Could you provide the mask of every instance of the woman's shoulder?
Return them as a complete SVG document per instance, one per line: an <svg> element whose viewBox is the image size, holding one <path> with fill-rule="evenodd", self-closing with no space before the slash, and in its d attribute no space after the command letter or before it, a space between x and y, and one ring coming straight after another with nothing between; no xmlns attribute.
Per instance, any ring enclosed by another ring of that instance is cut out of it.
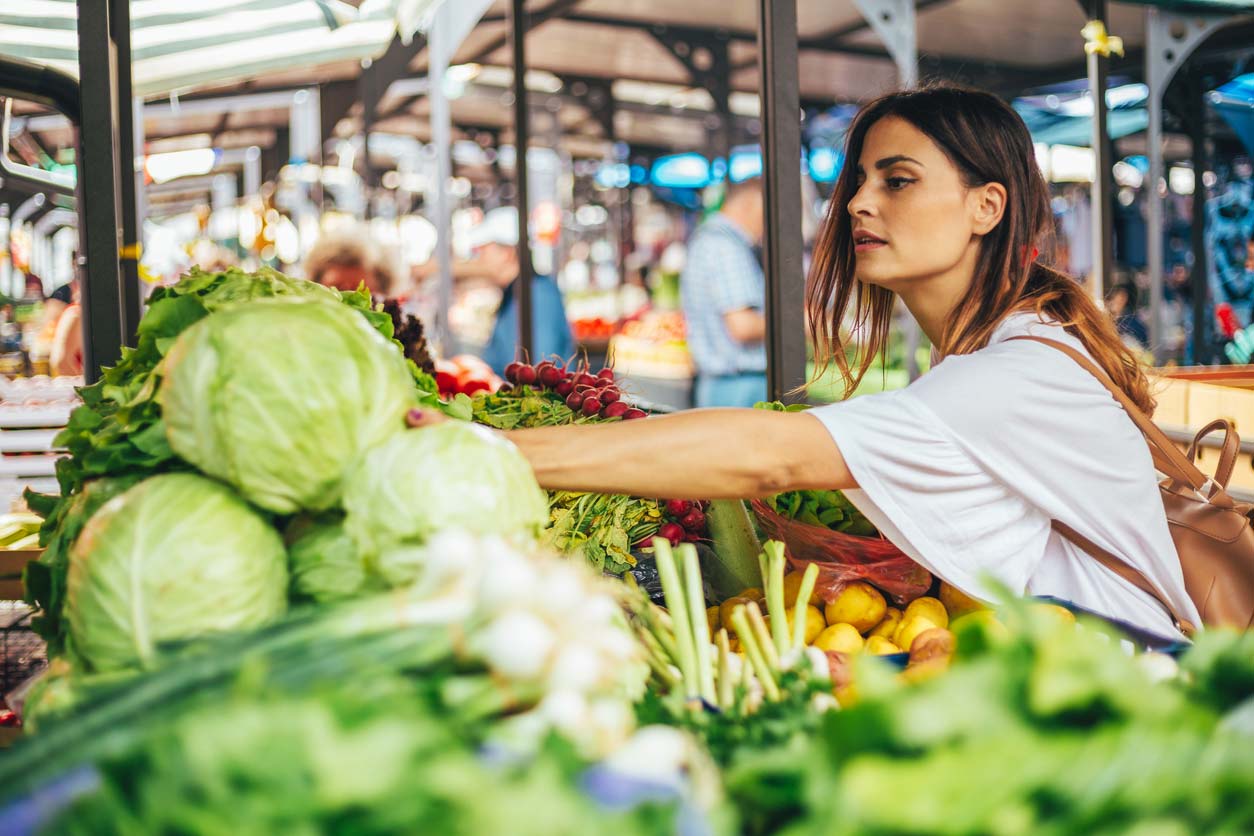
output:
<svg viewBox="0 0 1254 836"><path fill-rule="evenodd" d="M1102 384L1066 354L1049 345L1014 337L1042 337L1063 343L1088 355L1081 342L1058 324L1029 313L1011 315L999 325L985 348L969 354L946 357L907 389L910 393L935 409L990 420L1013 417L1019 420L1035 415L1044 419L1044 412L1057 413L1059 409L1082 408L1094 398L1110 399Z"/></svg>

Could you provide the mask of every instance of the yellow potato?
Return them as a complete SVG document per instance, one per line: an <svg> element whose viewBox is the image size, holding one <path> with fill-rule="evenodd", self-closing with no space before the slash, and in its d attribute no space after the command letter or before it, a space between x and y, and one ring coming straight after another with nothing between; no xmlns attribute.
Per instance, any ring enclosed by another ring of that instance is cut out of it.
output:
<svg viewBox="0 0 1254 836"><path fill-rule="evenodd" d="M796 602L804 575L799 572L793 572L784 576L783 587L785 603L791 609ZM822 602L816 590L812 590L809 600L806 604L813 605L822 606Z"/></svg>
<svg viewBox="0 0 1254 836"><path fill-rule="evenodd" d="M948 627L949 617L944 605L939 599L930 597L921 597L911 602L907 607L903 615L903 621L920 616L932 622L936 627Z"/></svg>
<svg viewBox="0 0 1254 836"><path fill-rule="evenodd" d="M716 634L721 625L720 610L719 606L713 606L706 609L707 621L711 635Z"/></svg>
<svg viewBox="0 0 1254 836"><path fill-rule="evenodd" d="M865 648L866 652L876 655L888 655L897 654L904 651L887 638L877 635L871 635L866 640Z"/></svg>
<svg viewBox="0 0 1254 836"><path fill-rule="evenodd" d="M901 622L903 615L902 611L896 608L890 607L886 611L884 618L868 633L868 637L875 636L879 636L887 639L891 641L897 630Z"/></svg>
<svg viewBox="0 0 1254 836"><path fill-rule="evenodd" d="M969 612L987 609L986 605L942 580L938 597L946 609L951 620Z"/></svg>
<svg viewBox="0 0 1254 836"><path fill-rule="evenodd" d="M827 605L825 615L828 624L848 623L852 625L861 633L865 633L877 625L884 617L888 607L882 593L866 582L858 581L847 586L834 601Z"/></svg>
<svg viewBox="0 0 1254 836"><path fill-rule="evenodd" d="M762 589L758 588L746 588L737 594L735 597L742 598L754 601L761 602L765 600L765 595Z"/></svg>
<svg viewBox="0 0 1254 836"><path fill-rule="evenodd" d="M732 620L732 613L738 605L746 605L750 603L749 599L738 597L734 597L726 600L719 606L719 618L720 624L725 625L731 634L735 632Z"/></svg>
<svg viewBox="0 0 1254 836"><path fill-rule="evenodd" d="M907 614L904 618L893 639L894 643L904 651L908 652L911 648L914 641L921 633L941 626L925 617L917 615L913 617Z"/></svg>
<svg viewBox="0 0 1254 836"><path fill-rule="evenodd" d="M824 630L825 622L822 615L816 607L806 606L805 644L810 644ZM794 609L790 606L786 613L790 641L792 634L793 626L795 622ZM765 616L764 620L769 632L770 628L770 616Z"/></svg>
<svg viewBox="0 0 1254 836"><path fill-rule="evenodd" d="M943 660L947 663L952 658L956 646L955 637L949 630L942 628L931 628L920 633L914 640L911 646L909 664L918 665Z"/></svg>
<svg viewBox="0 0 1254 836"><path fill-rule="evenodd" d="M1031 605L1032 610L1052 618L1063 624L1072 625L1076 624L1076 618L1074 613L1066 608L1056 604L1044 603L1037 603Z"/></svg>
<svg viewBox="0 0 1254 836"><path fill-rule="evenodd" d="M845 653L857 653L863 648L864 642L860 632L853 625L846 623L838 623L828 627L822 631L814 641L814 646L820 650Z"/></svg>

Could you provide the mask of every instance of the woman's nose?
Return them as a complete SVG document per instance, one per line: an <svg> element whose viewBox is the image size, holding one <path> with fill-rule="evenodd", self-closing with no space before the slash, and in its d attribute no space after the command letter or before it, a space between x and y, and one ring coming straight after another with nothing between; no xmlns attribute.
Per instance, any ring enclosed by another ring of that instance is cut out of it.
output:
<svg viewBox="0 0 1254 836"><path fill-rule="evenodd" d="M865 216L871 214L873 208L870 200L867 194L867 190L864 186L859 188L849 202L847 207L851 216Z"/></svg>

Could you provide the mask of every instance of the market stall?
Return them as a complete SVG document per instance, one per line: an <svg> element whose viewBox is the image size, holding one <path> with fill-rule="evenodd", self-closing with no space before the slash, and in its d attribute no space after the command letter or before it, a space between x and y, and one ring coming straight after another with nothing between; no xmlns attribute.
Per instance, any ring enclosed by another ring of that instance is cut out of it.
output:
<svg viewBox="0 0 1254 836"><path fill-rule="evenodd" d="M608 360L523 356L498 377L470 357L433 358L422 326L397 305L379 306L366 290L340 291L271 270L196 270L151 292L141 318L127 319L115 245L86 193L93 156L85 153L78 185L90 299L88 383L76 401L65 380L42 392L0 389L0 474L30 479L24 515L3 521L0 539L22 553L27 611L0 613L0 643L11 639L12 616L43 638L51 665L6 695L16 742L0 759L0 820L29 833L165 832L736 833L917 833L1246 832L1254 828L1254 633L1216 622L1190 646L1097 616L1067 601L1024 599L997 588L969 595L928 572L889 541L839 490L791 491L741 503L542 491L524 457L492 430L650 420L651 385L691 376L682 323L660 305L606 334L589 303L584 347L605 337ZM786 197L801 192L797 4L762 0L757 7L766 178L768 295L771 410L797 411L781 397L805 374L804 329L800 327L801 219ZM1193 379L1163 396L1162 419L1178 434L1221 414L1254 422L1250 393ZM515 147L527 148L526 3L508 5ZM528 153L513 170L521 285L519 346L530 348ZM903 34L887 20L902 4L857 3L877 37ZM450 291L451 207L441 207L441 293ZM915 7L907 3L910 33L888 48L909 78ZM1232 483L1235 495L1253 472L1245 449ZM100 375L110 336L95 326L109 321L117 363ZM13 584L16 561L0 554L0 583ZM18 89L0 74L0 94Z"/></svg>

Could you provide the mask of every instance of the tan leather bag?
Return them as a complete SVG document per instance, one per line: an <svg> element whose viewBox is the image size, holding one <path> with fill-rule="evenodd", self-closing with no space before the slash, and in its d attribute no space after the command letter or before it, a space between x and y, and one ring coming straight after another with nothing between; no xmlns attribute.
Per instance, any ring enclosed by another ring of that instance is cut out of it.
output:
<svg viewBox="0 0 1254 836"><path fill-rule="evenodd" d="M1254 506L1235 502L1226 490L1241 443L1232 423L1222 418L1200 430L1185 454L1113 383L1099 366L1069 345L1049 338L1023 336L1010 338L1043 343L1064 352L1104 384L1144 434L1157 470L1167 477L1159 484L1170 532L1177 549L1187 591L1206 626L1220 626L1245 630L1254 626L1254 530L1250 527ZM1161 603L1180 630L1189 636L1195 628L1177 612L1169 600L1144 574L1056 520L1052 528L1114 572ZM1222 428L1225 434L1216 475L1207 477L1195 466L1197 448L1205 436Z"/></svg>

